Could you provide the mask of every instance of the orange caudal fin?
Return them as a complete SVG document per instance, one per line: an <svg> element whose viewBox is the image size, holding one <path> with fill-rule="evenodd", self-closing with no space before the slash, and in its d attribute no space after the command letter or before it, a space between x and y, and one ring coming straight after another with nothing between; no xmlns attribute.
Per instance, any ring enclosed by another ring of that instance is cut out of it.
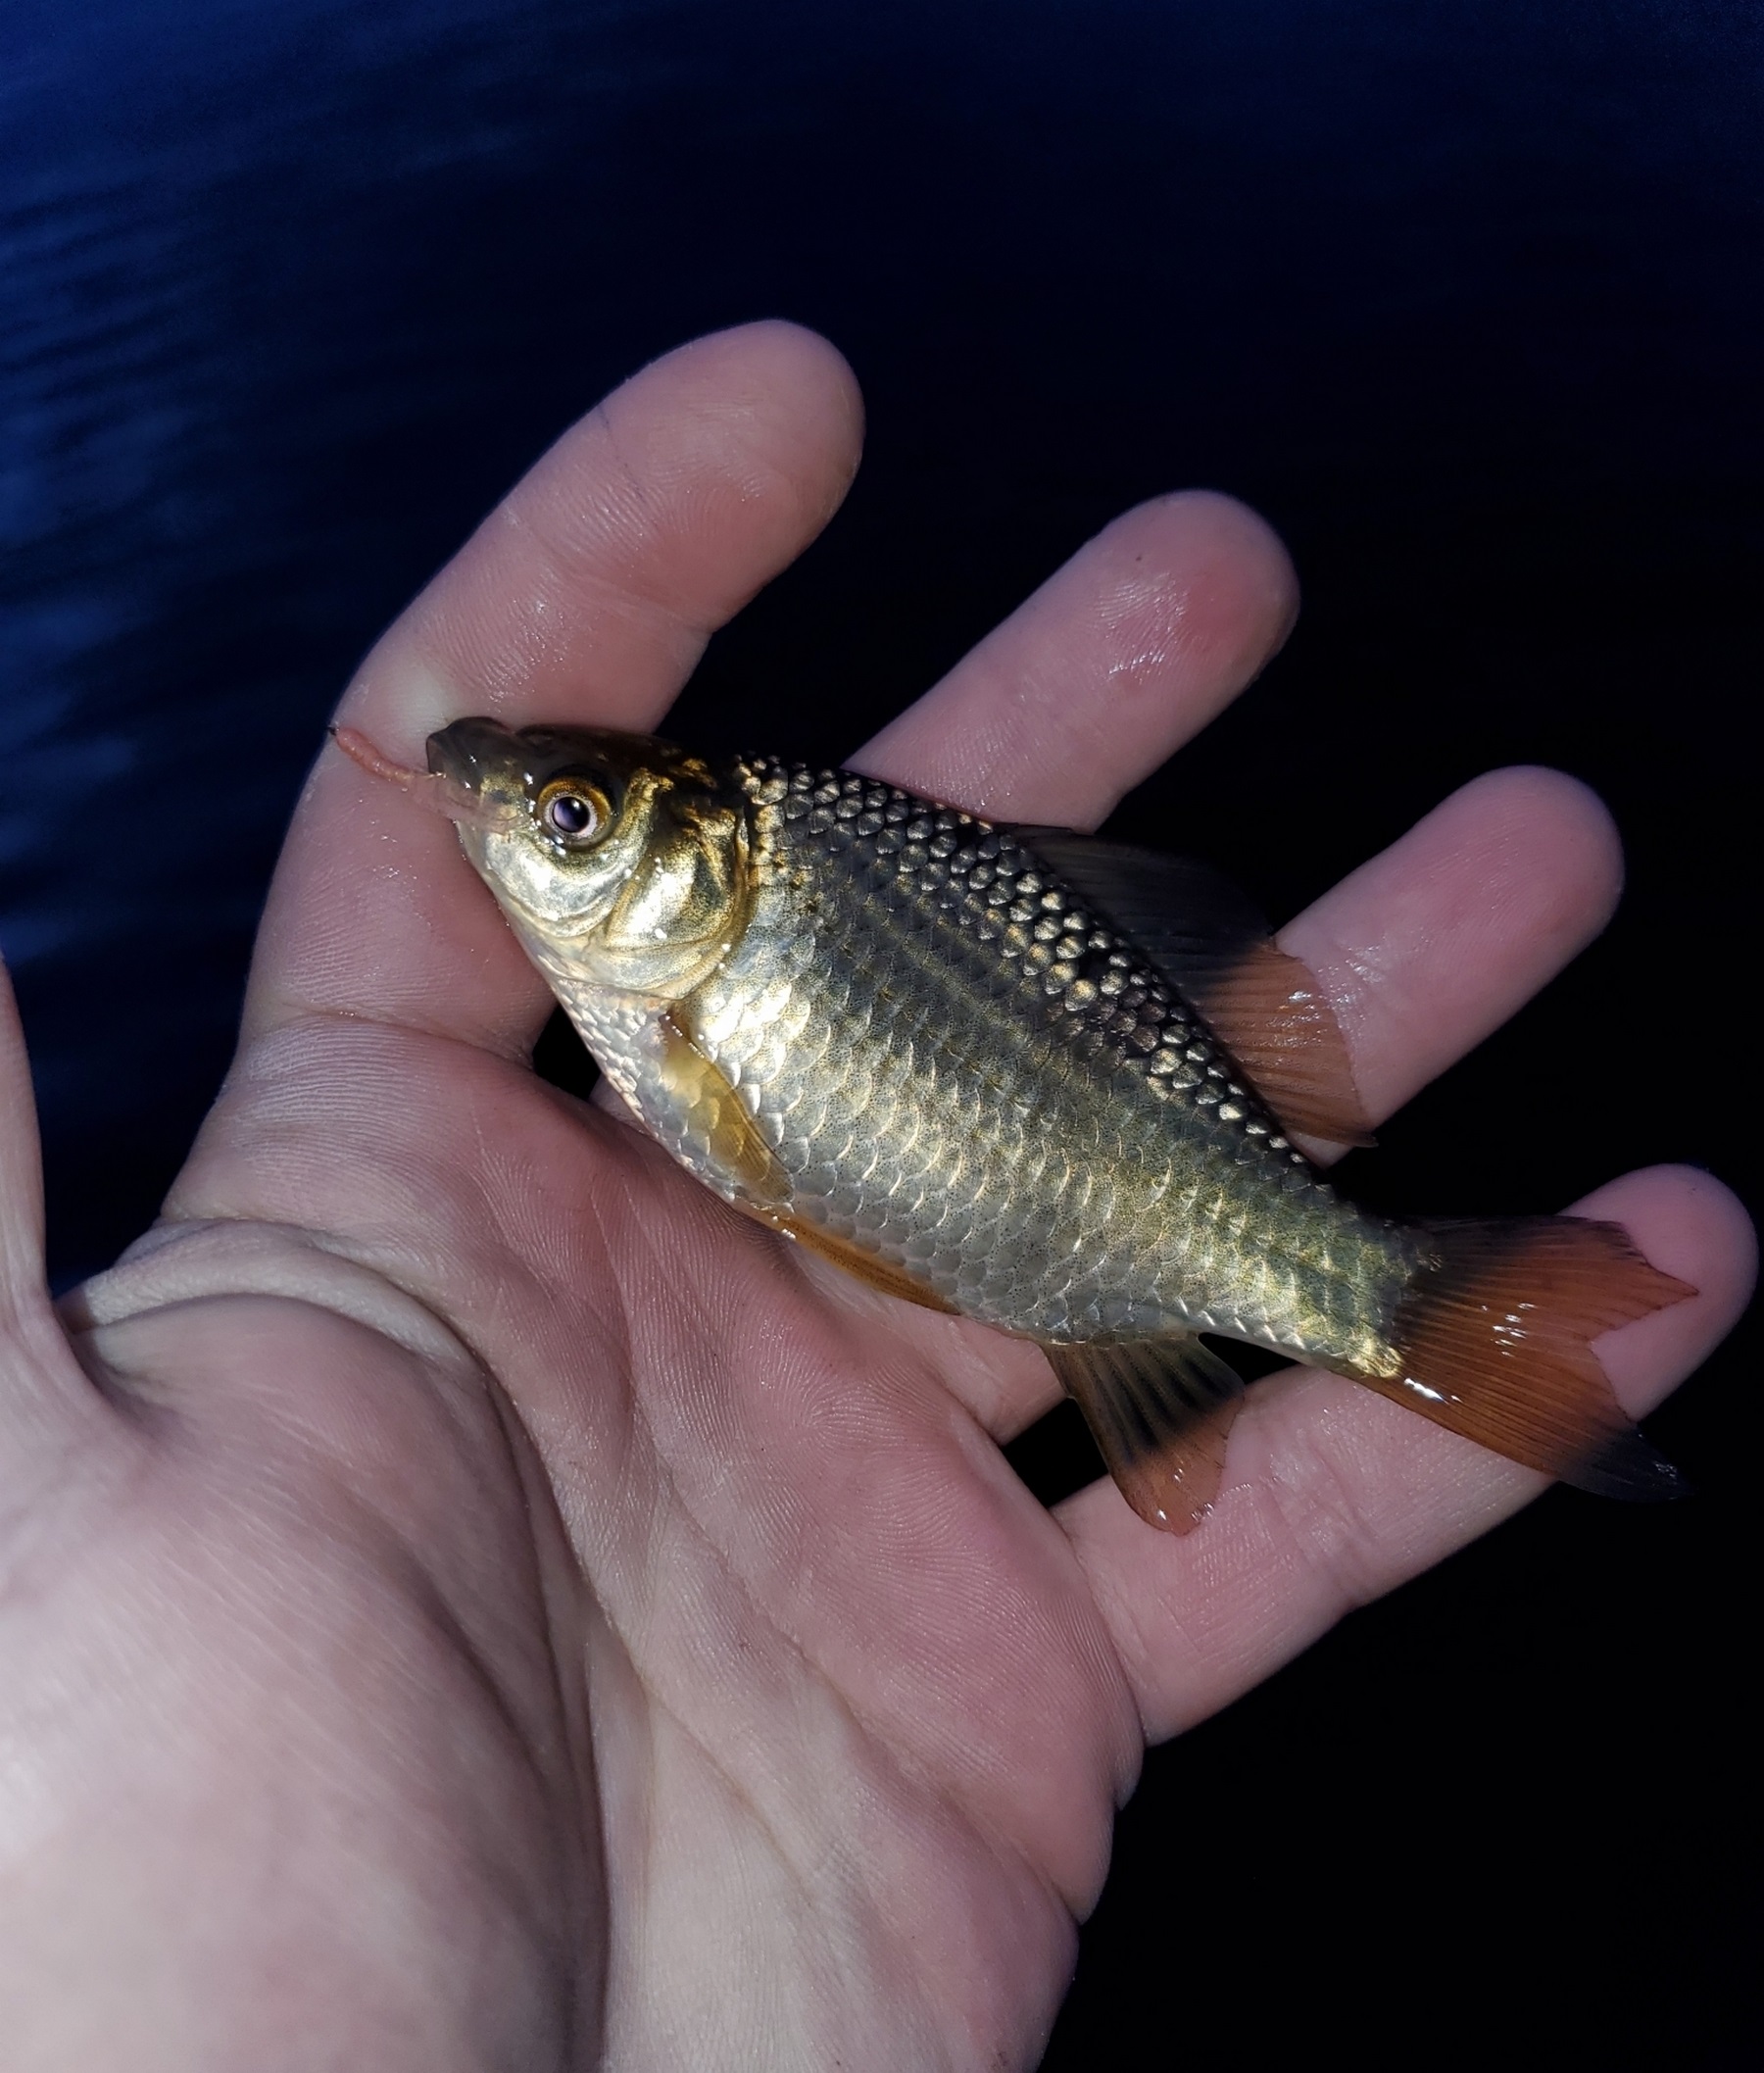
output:
<svg viewBox="0 0 1764 2073"><path fill-rule="evenodd" d="M1632 1500L1658 1501L1686 1494L1679 1472L1648 1444L1620 1407L1591 1344L1599 1334L1697 1293L1690 1286L1651 1266L1620 1225L1580 1219L1541 1218L1430 1224L1422 1231L1434 1257L1416 1274L1389 1332L1404 1363L1397 1377L1355 1376L1369 1387L1505 1456L1595 1493Z"/></svg>

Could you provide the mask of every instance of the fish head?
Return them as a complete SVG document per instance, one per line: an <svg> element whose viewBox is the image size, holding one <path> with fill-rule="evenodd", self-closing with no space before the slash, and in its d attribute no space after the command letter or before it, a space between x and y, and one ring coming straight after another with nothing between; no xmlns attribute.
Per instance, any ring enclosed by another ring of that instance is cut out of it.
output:
<svg viewBox="0 0 1764 2073"><path fill-rule="evenodd" d="M599 729L546 725L513 729L486 717L459 719L428 738L426 758L466 850L534 958L561 988L592 986L678 1001L703 981L738 940L752 904L748 803L702 760L659 739Z"/></svg>

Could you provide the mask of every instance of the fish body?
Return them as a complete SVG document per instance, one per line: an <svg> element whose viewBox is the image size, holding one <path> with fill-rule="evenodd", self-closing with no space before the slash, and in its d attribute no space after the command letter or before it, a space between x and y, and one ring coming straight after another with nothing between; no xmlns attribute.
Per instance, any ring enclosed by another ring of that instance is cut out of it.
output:
<svg viewBox="0 0 1764 2073"><path fill-rule="evenodd" d="M1211 1498L1241 1382L1199 1334L1238 1339L1348 1375L1525 1460L1620 1495L1673 1495L1676 1478L1618 1412L1587 1345L1594 1332L1690 1292L1646 1265L1615 1227L1556 1219L1425 1226L1370 1215L1338 1196L1292 1142L1293 1127L1361 1135L1341 1035L1307 972L1272 950L1239 899L1206 871L1050 830L1010 830L859 775L749 757L715 765L644 738L470 719L433 736L429 755L470 856L608 1077L672 1157L727 1201L894 1292L1038 1341L1085 1410L1112 1472L1143 1517L1184 1531Z"/></svg>
<svg viewBox="0 0 1764 2073"><path fill-rule="evenodd" d="M1401 1231L1340 1201L1288 1139L1209 1030L1161 975L1012 833L861 777L756 761L735 763L728 777L751 812L756 898L740 939L669 1016L735 1090L775 1164L795 1214L903 1269L963 1314L1051 1344L1211 1331L1323 1360L1396 1364L1373 1320L1392 1310L1413 1261ZM746 1205L754 1189L702 1140L694 1107L656 1069L645 1002L558 970L557 991L606 1071L673 1156L729 1200Z"/></svg>

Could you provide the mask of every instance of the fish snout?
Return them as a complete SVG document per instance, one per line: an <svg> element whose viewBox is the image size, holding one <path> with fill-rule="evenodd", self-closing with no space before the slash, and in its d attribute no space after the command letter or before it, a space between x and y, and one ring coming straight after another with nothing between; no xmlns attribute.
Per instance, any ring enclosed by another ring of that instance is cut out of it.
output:
<svg viewBox="0 0 1764 2073"><path fill-rule="evenodd" d="M480 793L490 778L507 775L519 759L514 732L499 720L484 716L466 716L429 735L425 746L428 771L463 786L474 794Z"/></svg>

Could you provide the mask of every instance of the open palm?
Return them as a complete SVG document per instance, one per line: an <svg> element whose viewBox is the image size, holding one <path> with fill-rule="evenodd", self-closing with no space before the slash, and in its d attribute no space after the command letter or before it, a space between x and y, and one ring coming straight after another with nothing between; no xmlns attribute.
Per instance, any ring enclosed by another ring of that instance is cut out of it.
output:
<svg viewBox="0 0 1764 2073"><path fill-rule="evenodd" d="M1541 1480L1335 1379L1298 1372L1258 1388L1235 1430L1221 1503L1187 1541L1150 1532L1106 1485L1045 1512L998 1453L1055 1394L1036 1350L866 1291L724 1209L621 1119L543 1085L527 1061L549 1002L442 823L327 752L302 802L262 935L238 1061L156 1232L54 1319L43 1295L26 1092L16 1056L6 1120L7 1357L0 1413L0 1965L14 2067L994 2067L1035 2062L1144 1745L1218 1708L1358 1602L1422 1567L1534 1495ZM859 415L848 372L820 341L777 324L707 339L645 371L562 442L368 660L343 712L396 756L461 713L654 727L715 626L819 530L856 468ZM1265 527L1225 499L1187 496L1130 513L857 760L875 774L1010 820L1095 819L1250 680L1291 624L1292 574ZM1603 810L1569 780L1532 770L1473 784L1285 931L1339 999L1368 1108L1384 1114L1511 1012L1603 923L1619 870ZM1663 1170L1613 1184L1596 1204L1701 1295L1605 1342L1618 1393L1641 1411L1691 1367L1734 1316L1750 1269L1744 1219L1705 1175Z"/></svg>

